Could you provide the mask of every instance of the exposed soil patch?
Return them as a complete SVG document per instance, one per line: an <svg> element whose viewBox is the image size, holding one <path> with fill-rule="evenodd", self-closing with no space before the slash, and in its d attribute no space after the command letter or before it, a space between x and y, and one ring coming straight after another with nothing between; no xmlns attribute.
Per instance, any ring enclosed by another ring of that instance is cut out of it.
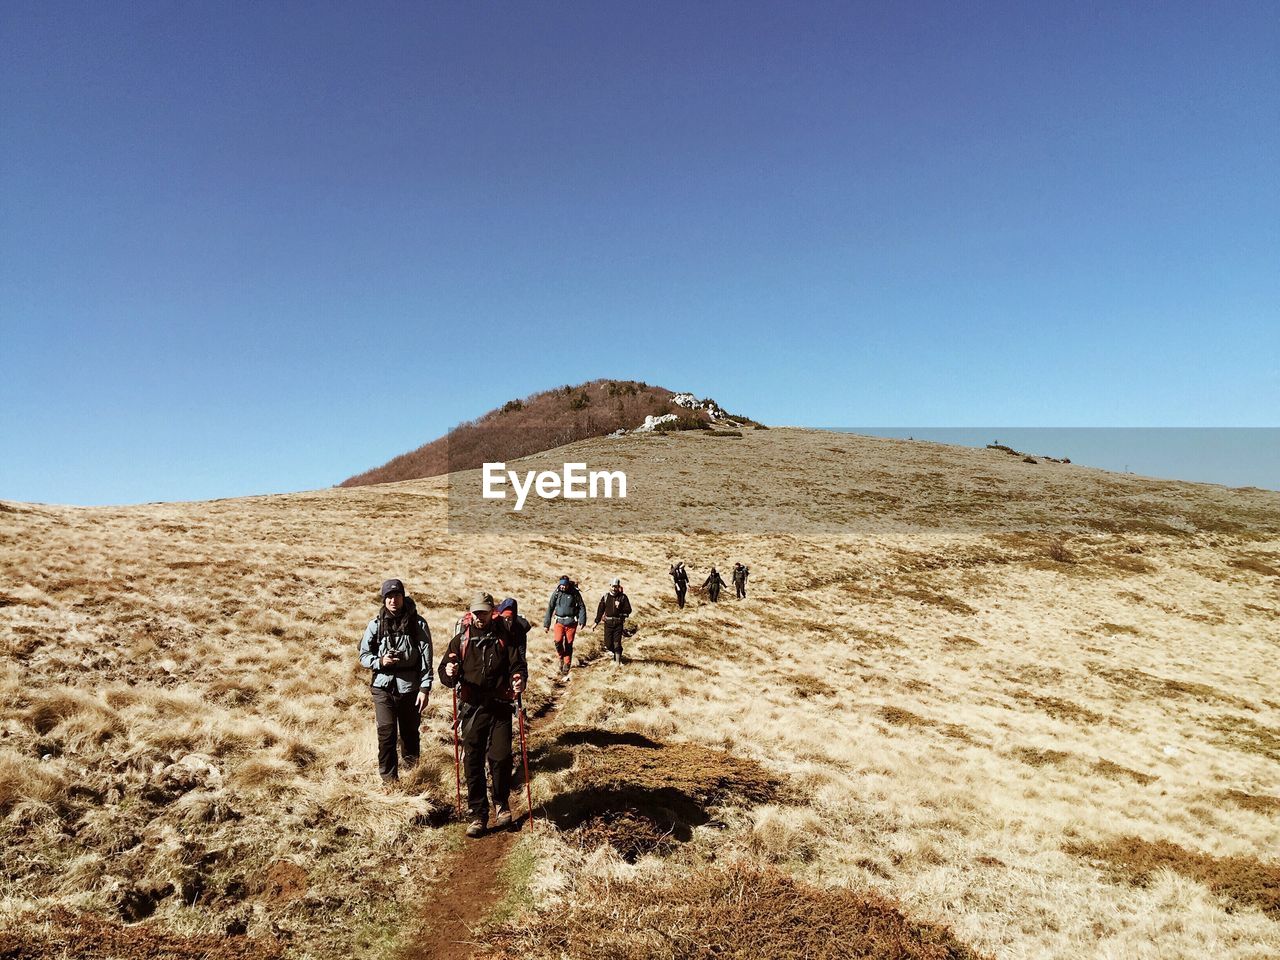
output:
<svg viewBox="0 0 1280 960"><path fill-rule="evenodd" d="M854 957L906 960L980 960L985 956L958 941L948 928L912 919L899 905L872 892L810 887L773 870L738 865L695 872L657 887L650 882L621 884L589 879L568 904L535 917L520 929L506 928L495 932L478 955L493 960L559 960L566 957L611 960L839 960Z"/></svg>
<svg viewBox="0 0 1280 960"><path fill-rule="evenodd" d="M422 912L426 922L422 929L414 932L398 955L398 960L436 960L447 957L457 960L471 956L477 936L476 931L484 924L497 900L500 889L500 874L516 835L507 831L490 834L477 840L470 840L454 858L447 872L443 872L424 901L429 907Z"/></svg>
<svg viewBox="0 0 1280 960"><path fill-rule="evenodd" d="M631 860L647 852L664 852L673 842L690 840L693 827L710 822L709 807L728 800L756 804L776 798L782 783L755 762L709 748L688 744L661 744L641 735L587 730L565 731L548 750L552 758L556 748L575 747L575 790L555 797L546 805L546 815L560 830L577 831L583 842L608 842Z"/></svg>
<svg viewBox="0 0 1280 960"><path fill-rule="evenodd" d="M1065 848L1069 853L1093 861L1115 877L1138 886L1145 886L1158 870L1167 869L1200 883L1235 905L1259 910L1273 920L1280 920L1280 863L1260 861L1248 856L1217 857L1184 848L1167 841L1148 841L1132 835L1100 843L1072 844Z"/></svg>
<svg viewBox="0 0 1280 960"><path fill-rule="evenodd" d="M266 871L264 893L269 900L276 902L285 902L297 899L305 895L308 888L307 872L298 865L288 861L278 860L270 864Z"/></svg>
<svg viewBox="0 0 1280 960"><path fill-rule="evenodd" d="M148 923L129 926L57 907L49 913L27 918L21 930L0 930L0 959L5 960L34 960L55 957L74 957L86 960L243 960L269 960L283 956L282 946L274 940L241 936L184 936L153 929Z"/></svg>

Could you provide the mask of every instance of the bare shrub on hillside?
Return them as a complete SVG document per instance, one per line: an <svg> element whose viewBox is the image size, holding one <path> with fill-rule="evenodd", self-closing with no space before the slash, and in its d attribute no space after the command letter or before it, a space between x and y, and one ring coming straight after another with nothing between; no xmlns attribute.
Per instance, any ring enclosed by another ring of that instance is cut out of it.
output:
<svg viewBox="0 0 1280 960"><path fill-rule="evenodd" d="M566 386L509 402L490 415L456 426L443 437L394 458L383 465L347 479L340 486L347 487L428 477L480 467L485 462L506 462L579 440L608 434L620 428L632 429L644 422L646 415L665 412L672 391L635 382L595 380L577 387ZM608 395L614 402L592 405L591 394ZM693 419L706 418L706 413L683 411ZM586 409L593 409L592 416L582 416Z"/></svg>

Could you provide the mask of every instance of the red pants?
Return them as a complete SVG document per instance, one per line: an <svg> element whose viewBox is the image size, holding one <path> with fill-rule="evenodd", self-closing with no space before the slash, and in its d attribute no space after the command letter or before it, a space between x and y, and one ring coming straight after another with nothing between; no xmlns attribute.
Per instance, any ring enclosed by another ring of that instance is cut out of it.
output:
<svg viewBox="0 0 1280 960"><path fill-rule="evenodd" d="M556 650L561 659L572 659L572 650L577 628L576 623L566 625L557 621L552 624L552 635Z"/></svg>

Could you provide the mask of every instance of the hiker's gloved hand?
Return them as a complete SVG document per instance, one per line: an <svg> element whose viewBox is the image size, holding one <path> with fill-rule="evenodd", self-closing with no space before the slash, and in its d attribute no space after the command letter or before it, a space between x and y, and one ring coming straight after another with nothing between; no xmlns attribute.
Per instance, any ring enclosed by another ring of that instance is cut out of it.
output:
<svg viewBox="0 0 1280 960"><path fill-rule="evenodd" d="M512 678L512 688L515 695L520 697L525 687L525 677L517 675Z"/></svg>

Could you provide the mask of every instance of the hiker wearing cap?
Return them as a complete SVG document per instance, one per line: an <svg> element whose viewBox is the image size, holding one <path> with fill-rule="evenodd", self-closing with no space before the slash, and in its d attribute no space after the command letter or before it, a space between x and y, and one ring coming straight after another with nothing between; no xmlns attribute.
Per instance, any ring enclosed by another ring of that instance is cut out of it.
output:
<svg viewBox="0 0 1280 960"><path fill-rule="evenodd" d="M709 598L713 603L718 601L720 591L725 585L725 583L715 567L713 566L708 577L703 583L702 588L706 591Z"/></svg>
<svg viewBox="0 0 1280 960"><path fill-rule="evenodd" d="M629 599L623 591L620 579L615 577L610 582L609 591L602 596L598 605L593 628L604 621L604 647L610 653L615 664L622 664L622 646L623 634L626 618L631 615L632 609Z"/></svg>
<svg viewBox="0 0 1280 960"><path fill-rule="evenodd" d="M746 585L749 574L749 568L740 562L736 562L732 571L732 580L735 586L736 596L739 599L746 598Z"/></svg>
<svg viewBox="0 0 1280 960"><path fill-rule="evenodd" d="M567 677L571 669L574 637L578 628L586 625L586 606L576 585L568 576L562 576L549 600L544 620L544 630L550 630L554 619L553 641L560 659L559 676Z"/></svg>
<svg viewBox="0 0 1280 960"><path fill-rule="evenodd" d="M382 605L378 615L370 621L359 644L359 659L362 666L372 672L370 683L377 731L379 771L384 783L390 784L398 779L401 762L406 771L416 765L420 752L420 717L427 705L432 684L432 640L426 621L418 614L414 600L406 595L403 583L397 578L382 582L380 591ZM397 732L402 755L397 755Z"/></svg>
<svg viewBox="0 0 1280 960"><path fill-rule="evenodd" d="M685 604L685 600L689 579L683 562L677 562L669 568L669 574L673 580L675 588L678 607L683 608Z"/></svg>
<svg viewBox="0 0 1280 960"><path fill-rule="evenodd" d="M493 827L498 830L512 825L509 796L512 779L512 732L515 698L521 695L528 679L523 647L512 641L502 619L493 616L494 606L486 594L473 599L461 630L452 638L438 668L442 684L457 689L460 702L458 720L462 745L470 821L466 833L470 838L482 835L488 827L489 801L485 772L487 762L495 817Z"/></svg>

